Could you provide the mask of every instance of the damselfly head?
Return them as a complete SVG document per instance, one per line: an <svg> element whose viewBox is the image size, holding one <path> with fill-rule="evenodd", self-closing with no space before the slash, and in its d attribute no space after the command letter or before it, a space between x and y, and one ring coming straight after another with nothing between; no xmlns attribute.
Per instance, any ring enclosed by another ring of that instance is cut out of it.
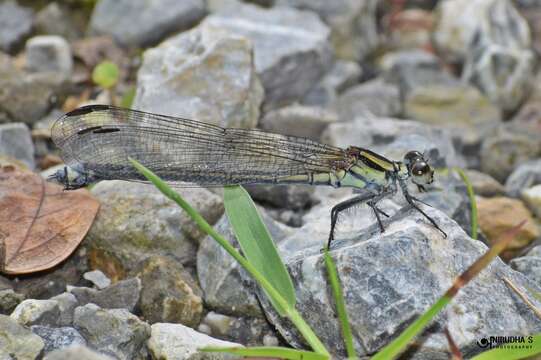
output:
<svg viewBox="0 0 541 360"><path fill-rule="evenodd" d="M409 151L404 157L404 163L408 169L408 173L412 180L412 182L420 186L430 184L433 182L434 171L428 163L424 156L420 152L416 151Z"/></svg>

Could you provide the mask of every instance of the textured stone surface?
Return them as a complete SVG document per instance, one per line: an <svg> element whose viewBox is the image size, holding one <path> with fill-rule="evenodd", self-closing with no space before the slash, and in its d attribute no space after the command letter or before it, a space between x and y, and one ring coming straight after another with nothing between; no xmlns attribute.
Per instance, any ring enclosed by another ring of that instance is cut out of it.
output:
<svg viewBox="0 0 541 360"><path fill-rule="evenodd" d="M489 242L494 242L502 233L525 220L527 221L522 227L517 235L511 242L502 254L503 257L508 259L517 254L519 250L525 247L538 237L541 233L539 228L533 219L531 213L520 200L503 197L496 197L494 198L478 198L477 202L479 225Z"/></svg>
<svg viewBox="0 0 541 360"><path fill-rule="evenodd" d="M261 316L261 310L253 292L244 282L240 272L244 272L228 253L211 238L207 237L202 242L197 253L197 271L199 282L205 294L205 302L208 307L224 314L243 316ZM268 216L265 211L260 211L263 221L266 225L274 241L278 242L291 232L291 229L278 223ZM216 231L224 236L230 242L236 245L236 240L225 214L215 225Z"/></svg>
<svg viewBox="0 0 541 360"><path fill-rule="evenodd" d="M541 218L541 184L525 189L521 192L521 196L525 203L538 218Z"/></svg>
<svg viewBox="0 0 541 360"><path fill-rule="evenodd" d="M328 24L331 29L331 40L337 55L340 58L357 61L363 59L368 55L380 44L381 40L377 27L377 10L378 0L353 1L347 0L336 0L332 1L324 0L277 0L275 4L283 6L293 6L298 8L311 10L315 12Z"/></svg>
<svg viewBox="0 0 541 360"><path fill-rule="evenodd" d="M149 351L153 359L192 359L209 360L236 359L234 356L222 353L211 353L198 351L199 348L208 346L231 347L237 347L242 345L212 338L204 334L199 333L192 329L183 325L179 324L157 323L152 325L152 332L148 344Z"/></svg>
<svg viewBox="0 0 541 360"><path fill-rule="evenodd" d="M61 349L72 346L82 345L86 345L86 342L82 336L74 329L70 327L63 327L55 328L39 325L31 326L31 331L42 338L45 343L44 354L47 354L55 350Z"/></svg>
<svg viewBox="0 0 541 360"><path fill-rule="evenodd" d="M278 186L274 185L246 185L245 188L253 199L275 207L296 210L301 210L311 205L314 201L312 195L314 191L314 187L306 185L282 185Z"/></svg>
<svg viewBox="0 0 541 360"><path fill-rule="evenodd" d="M499 182L489 175L478 171L469 169L465 171L468 178L472 185L475 194L480 196L489 197L500 195L503 195L505 192L505 188Z"/></svg>
<svg viewBox="0 0 541 360"><path fill-rule="evenodd" d="M14 292L13 289L0 289L0 314L9 315L15 308L18 304L24 300L24 295Z"/></svg>
<svg viewBox="0 0 541 360"><path fill-rule="evenodd" d="M70 359L85 360L113 360L113 358L109 356L102 354L96 352L84 346L76 345L71 347L54 351L48 354L44 358L44 360L66 360Z"/></svg>
<svg viewBox="0 0 541 360"><path fill-rule="evenodd" d="M45 345L42 339L38 336L34 334L28 329L24 327L8 316L0 315L0 359L36 359L42 351Z"/></svg>
<svg viewBox="0 0 541 360"><path fill-rule="evenodd" d="M97 289L103 289L111 285L111 281L104 273L99 270L94 270L92 271L86 272L83 276L86 280L90 281Z"/></svg>
<svg viewBox="0 0 541 360"><path fill-rule="evenodd" d="M510 196L514 197L518 197L523 189L525 189L537 184L541 184L541 159L523 162L516 167L516 168L507 179L505 183L506 192Z"/></svg>
<svg viewBox="0 0 541 360"><path fill-rule="evenodd" d="M77 24L68 7L57 2L51 2L36 13L34 26L37 32L41 34L56 35L61 36L69 40L73 40L82 36L82 30L80 24Z"/></svg>
<svg viewBox="0 0 541 360"><path fill-rule="evenodd" d="M435 208L423 208L448 233L446 239L418 213L411 209L402 209L384 223L387 231L380 233L377 223L336 241L332 253L339 273L354 336L354 344L360 356L374 353L386 344L438 299L453 283L454 279L488 249L482 242L472 240L451 220ZM537 286L521 274L513 271L497 258L471 283L460 291L452 306L445 309L436 321L436 325L416 350L418 358L446 358L448 354L448 343L443 332L444 325L451 329L455 341L466 358L482 350L475 344L477 340L489 333L501 335L510 331L520 335L531 335L541 330L541 322L525 304L517 305L517 299L500 279L503 275L520 287L528 286L539 291ZM278 246L284 255L295 286L298 309L335 356L344 356L339 326L333 305L333 296L327 284L325 266L320 250L326 236L295 234ZM298 335L293 333L291 324L279 318L271 311L268 303L260 297L270 318L287 341L300 346ZM299 238L314 237L311 248L305 243L299 246ZM537 305L537 300L530 298Z"/></svg>
<svg viewBox="0 0 541 360"><path fill-rule="evenodd" d="M208 327L208 334L213 337L228 341L241 343L246 346L260 346L265 343L266 338L272 338L276 339L276 334L271 325L267 322L265 318L257 317L234 317L221 314L212 311L207 313L201 324L200 328Z"/></svg>
<svg viewBox="0 0 541 360"><path fill-rule="evenodd" d="M399 88L394 84L385 82L381 79L375 79L352 87L348 89L338 97L333 107L338 114L341 121L350 121L359 116L369 116L388 117L397 116L402 113L402 106Z"/></svg>
<svg viewBox="0 0 541 360"><path fill-rule="evenodd" d="M58 303L54 300L46 300L29 299L21 301L10 315L14 320L23 325L29 326L32 325L46 325L55 326L59 324L60 312Z"/></svg>
<svg viewBox="0 0 541 360"><path fill-rule="evenodd" d="M143 184L118 181L103 181L93 187L92 192L101 202L100 210L87 236L90 261L93 267L101 270L114 281L124 278L129 271L135 268L140 261L153 254L162 254L170 256L184 264L194 262L196 247L195 242L202 238L203 234L180 207L160 193L154 186ZM203 188L179 189L180 194L211 224L217 221L223 212L222 200L216 195Z"/></svg>
<svg viewBox="0 0 541 360"><path fill-rule="evenodd" d="M105 0L99 2L95 7L90 22L89 29L94 33L112 35L116 41L125 46L138 46L142 47L155 44L167 36L177 31L185 30L192 26L205 15L205 5L203 0L185 0L181 1L167 0L134 1L130 0Z"/></svg>
<svg viewBox="0 0 541 360"><path fill-rule="evenodd" d="M433 35L434 43L440 55L451 61L460 61L464 60L475 36L483 37L485 41L496 36L502 40L514 41L520 47L529 46L531 40L527 24L510 2L494 0L455 0L451 1L440 2L437 9L438 20Z"/></svg>
<svg viewBox="0 0 541 360"><path fill-rule="evenodd" d="M103 353L110 355L118 359L124 360L138 359L140 352L150 335L150 327L147 323L143 322L125 309L102 309L94 304L87 304L76 308L74 315L74 327L85 339L90 347L98 349Z"/></svg>
<svg viewBox="0 0 541 360"><path fill-rule="evenodd" d="M541 155L541 144L538 133L534 132L530 129L519 124L511 122L503 124L493 130L486 133L480 149L480 158L481 170L491 175L498 180L503 182L513 171L517 167L524 163Z"/></svg>
<svg viewBox="0 0 541 360"><path fill-rule="evenodd" d="M49 299L57 302L60 312L60 316L58 320L58 325L63 326L71 326L73 321L73 317L74 309L78 306L78 302L76 297L72 293L64 292Z"/></svg>
<svg viewBox="0 0 541 360"><path fill-rule="evenodd" d="M129 278L131 279L122 280L115 283L102 290L98 290L84 287L73 287L69 289L69 292L75 296L79 305L81 306L90 303L92 303L106 309L121 308L127 309L128 311L133 312L140 299L142 286L140 280L136 278Z"/></svg>
<svg viewBox="0 0 541 360"><path fill-rule="evenodd" d="M263 91L259 80L255 72L252 45L246 38L232 34L216 25L209 25L206 21L195 29L178 35L145 52L142 65L138 73L137 91L133 106L138 109L173 116L185 117L229 127L255 127L259 115L259 108L263 98Z"/></svg>
<svg viewBox="0 0 541 360"><path fill-rule="evenodd" d="M56 85L49 82L50 78L48 77L43 78L40 74L28 74L20 72L14 65L11 58L4 55L0 54L0 123L9 122L23 122L29 124L35 123L45 115L51 105L50 101L54 94Z"/></svg>
<svg viewBox="0 0 541 360"><path fill-rule="evenodd" d="M160 322L179 323L189 326L194 327L198 325L202 316L203 308L202 292L197 283L187 271L177 262L169 258L161 256L152 256L142 263L136 271L138 277L141 281L142 285L140 308L143 316L150 324Z"/></svg>
<svg viewBox="0 0 541 360"><path fill-rule="evenodd" d="M524 274L525 275L539 286L541 286L541 256L535 255L530 255L529 253L525 256L513 259L509 263L512 268Z"/></svg>
<svg viewBox="0 0 541 360"><path fill-rule="evenodd" d="M7 0L9 1L3 1L0 5L0 27L2 30L0 33L0 50L7 52L14 51L27 35L30 34L32 27L32 21L33 13L31 9L19 6L16 1Z"/></svg>
<svg viewBox="0 0 541 360"><path fill-rule="evenodd" d="M312 12L280 7L265 9L249 4L238 4L231 6L225 6L205 19L204 23L225 29L248 38L254 44L255 67L265 90L265 108L275 108L294 101L300 98L311 88L315 85L322 76L332 65L332 51L329 41L329 28Z"/></svg>
<svg viewBox="0 0 541 360"><path fill-rule="evenodd" d="M338 121L337 113L315 106L306 106L296 104L267 112L260 121L259 127L267 131L281 134L305 137L318 141L325 128L330 124Z"/></svg>
<svg viewBox="0 0 541 360"><path fill-rule="evenodd" d="M73 69L73 63L71 49L68 43L63 37L54 35L46 35L31 37L26 43L25 47L26 57L26 67L29 71L36 72L53 72L67 79L70 77Z"/></svg>
<svg viewBox="0 0 541 360"><path fill-rule="evenodd" d="M32 169L35 167L34 156L34 147L32 141L30 132L27 126L22 123L12 123L8 124L0 124L0 155L8 156L20 161Z"/></svg>
<svg viewBox="0 0 541 360"><path fill-rule="evenodd" d="M322 106L328 106L334 101L338 95L349 87L357 83L363 74L362 69L358 64L352 61L337 60L332 67L321 79L317 84L306 93L302 100L302 103L307 105Z"/></svg>
<svg viewBox="0 0 541 360"><path fill-rule="evenodd" d="M434 34L435 45L442 55L451 60L465 60L462 78L474 84L496 104L506 110L514 110L524 99L529 93L535 65L535 55L531 49L531 38L527 22L514 7L511 2L495 0L459 0L439 3L439 21Z"/></svg>

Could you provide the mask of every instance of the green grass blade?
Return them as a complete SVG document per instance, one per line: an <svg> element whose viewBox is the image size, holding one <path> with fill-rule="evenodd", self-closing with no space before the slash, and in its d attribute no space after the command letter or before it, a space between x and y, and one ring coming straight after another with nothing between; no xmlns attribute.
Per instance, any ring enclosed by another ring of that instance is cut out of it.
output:
<svg viewBox="0 0 541 360"><path fill-rule="evenodd" d="M335 300L338 315L346 348L348 358L356 358L357 356L353 343L353 338L346 309L344 298L335 264L327 249L324 250L324 258L329 279Z"/></svg>
<svg viewBox="0 0 541 360"><path fill-rule="evenodd" d="M252 200L244 188L240 186L229 186L224 188L224 203L227 216L236 236L244 255L248 260L273 286L282 296L286 300L290 307L294 307L296 302L295 293L292 281L286 268L279 255L275 245ZM269 296L274 307L281 316L285 316L285 310Z"/></svg>
<svg viewBox="0 0 541 360"><path fill-rule="evenodd" d="M501 234L498 239L491 248L471 265L468 269L455 279L453 286L433 305L419 318L415 321L394 340L375 355L372 360L392 359L396 357L406 348L410 341L420 333L432 320L452 299L458 292L463 287L470 281L495 258L498 254L502 252L505 248L516 236L526 221L524 219L521 223Z"/></svg>
<svg viewBox="0 0 541 360"><path fill-rule="evenodd" d="M295 308L290 306L289 304L282 296L252 264L245 258L222 236L214 230L198 212L194 209L177 193L151 171L132 158L129 159L133 166L160 190L163 194L178 204L206 234L210 236L232 256L259 284L273 301L277 302L282 308L286 309L286 317L289 318L315 352L322 354L328 357L329 353L310 327L303 319Z"/></svg>
<svg viewBox="0 0 541 360"><path fill-rule="evenodd" d="M496 348L482 353L472 358L472 360L497 360L504 359L508 360L521 359L539 354L541 354L541 334L537 334L530 337L525 337L525 344L515 343L516 346L523 345L530 347L528 348L518 348L512 349L500 348ZM514 345L512 342L510 345Z"/></svg>
<svg viewBox="0 0 541 360"><path fill-rule="evenodd" d="M234 354L241 356L264 357L298 360L327 360L329 356L313 352L281 347L252 347L248 348L242 347L206 347L198 349L204 352L218 352Z"/></svg>
<svg viewBox="0 0 541 360"><path fill-rule="evenodd" d="M462 168L454 168L457 173L458 173L462 180L465 184L467 189L467 193L470 201L471 207L471 235L470 235L472 239L477 240L478 228L478 217L477 208L474 190L472 185L469 179L465 173Z"/></svg>

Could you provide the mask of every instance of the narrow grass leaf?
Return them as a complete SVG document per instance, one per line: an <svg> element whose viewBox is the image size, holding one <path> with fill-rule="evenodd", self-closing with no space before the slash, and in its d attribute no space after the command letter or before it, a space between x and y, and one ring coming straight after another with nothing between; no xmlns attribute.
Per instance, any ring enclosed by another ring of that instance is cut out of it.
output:
<svg viewBox="0 0 541 360"><path fill-rule="evenodd" d="M470 281L498 255L512 241L526 221L524 219L521 223L501 234L493 246L483 255L472 264L466 271L456 278L452 287L448 289L446 293L420 317L407 328L392 342L386 346L371 359L375 360L390 359L397 357L406 348L410 341L418 335L431 321L452 299L458 292L463 287Z"/></svg>
<svg viewBox="0 0 541 360"><path fill-rule="evenodd" d="M459 349L454 340L449 332L448 328L447 327L444 329L444 333L447 339L451 353L451 360L463 360L462 354L461 353Z"/></svg>
<svg viewBox="0 0 541 360"><path fill-rule="evenodd" d="M541 354L541 334L537 334L530 337L526 336L525 339L525 344L517 343L511 348L496 348L482 353L472 358L471 360L498 360L505 359L507 360L524 359L528 357L531 357L540 354ZM520 345L525 345L526 347L520 349ZM539 357L535 357L536 360Z"/></svg>
<svg viewBox="0 0 541 360"><path fill-rule="evenodd" d="M281 347L251 347L247 348L243 347L205 347L198 350L205 352L217 352L228 353L242 356L271 357L283 359L300 360L327 360L329 356L313 352Z"/></svg>
<svg viewBox="0 0 541 360"><path fill-rule="evenodd" d="M292 282L288 272L279 255L275 245L252 200L246 190L240 186L229 186L224 188L224 203L227 216L236 236L244 255L253 266L266 278L288 303L290 307L294 307L296 302L295 293ZM284 316L285 310L270 297L273 305L280 315Z"/></svg>
<svg viewBox="0 0 541 360"><path fill-rule="evenodd" d="M522 300L534 313L537 317L541 319L541 312L528 298L525 293L518 288L512 281L505 277L501 279L506 283L506 285L509 287L519 296Z"/></svg>
<svg viewBox="0 0 541 360"><path fill-rule="evenodd" d="M356 358L357 356L353 343L353 338L351 328L349 322L342 289L335 264L326 247L324 253L324 258L330 283L333 293L337 310L338 316L341 326L342 334L345 344L348 358Z"/></svg>
<svg viewBox="0 0 541 360"><path fill-rule="evenodd" d="M465 173L462 168L455 168L455 170L459 175L465 184L467 189L467 193L470 201L471 209L471 238L477 240L478 236L478 217L477 208L474 190L472 185L469 179Z"/></svg>

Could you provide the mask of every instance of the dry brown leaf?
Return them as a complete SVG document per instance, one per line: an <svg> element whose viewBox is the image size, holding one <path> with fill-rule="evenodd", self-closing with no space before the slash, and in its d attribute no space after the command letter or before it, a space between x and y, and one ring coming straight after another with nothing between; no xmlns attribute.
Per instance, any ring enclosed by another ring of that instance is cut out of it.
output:
<svg viewBox="0 0 541 360"><path fill-rule="evenodd" d="M34 272L51 268L68 257L75 249L88 231L97 213L99 206L98 201L91 197L87 190L66 191L59 185L45 181L39 175L29 172L19 171L13 167L0 167L0 272L12 274L21 274Z"/></svg>

